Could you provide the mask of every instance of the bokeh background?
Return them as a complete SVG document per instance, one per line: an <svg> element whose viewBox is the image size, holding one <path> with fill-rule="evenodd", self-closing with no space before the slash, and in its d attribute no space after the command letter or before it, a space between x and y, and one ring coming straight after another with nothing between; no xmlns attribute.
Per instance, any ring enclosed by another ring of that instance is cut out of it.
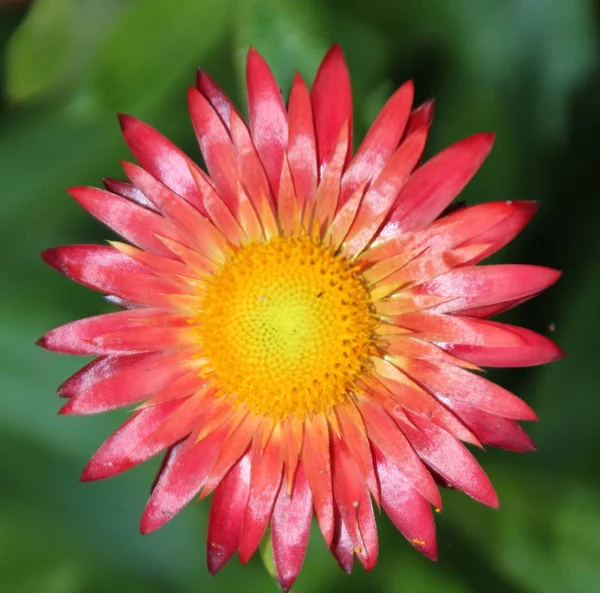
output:
<svg viewBox="0 0 600 593"><path fill-rule="evenodd" d="M600 591L600 383L597 378L600 347L600 188L600 8L591 0L167 0L0 0L1 97L0 102L0 374L0 592L5 593L177 593L276 590L257 558L244 568L234 559L217 577L208 577L203 559L207 504L191 506L156 534L140 537L137 524L157 465L154 461L103 483L78 484L78 476L87 459L123 418L121 412L91 417L59 417L56 387L85 361L38 350L32 343L52 326L109 309L100 296L68 281L43 265L37 253L45 247L76 242L100 242L112 236L63 192L70 185L99 184L102 176L119 175L118 159L129 157L114 114L126 111L150 122L195 157L198 151L186 111L185 92L201 65L243 106L243 61L249 44L257 47L271 63L283 89L287 89L296 68L310 80L324 51L336 41L345 49L353 78L358 139L392 90L409 77L415 79L418 99L437 98L429 155L472 132L495 129L498 138L492 155L461 198L473 202L515 198L540 200L542 209L524 233L495 259L549 265L565 271L559 284L504 318L553 336L568 353L568 358L549 367L490 373L532 405L542 420L529 428L540 450L526 456L494 450L477 454L499 490L501 511L492 511L453 491L446 494L444 513L437 518L441 562L434 564L420 557L381 516L381 560L370 575L358 567L350 578L338 569L315 531L295 592L331 591L481 593L592 593Z"/></svg>

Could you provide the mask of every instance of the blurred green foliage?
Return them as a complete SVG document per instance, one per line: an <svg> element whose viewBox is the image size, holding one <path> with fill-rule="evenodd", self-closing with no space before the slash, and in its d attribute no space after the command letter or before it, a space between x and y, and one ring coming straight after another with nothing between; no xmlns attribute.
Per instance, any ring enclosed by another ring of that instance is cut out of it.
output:
<svg viewBox="0 0 600 593"><path fill-rule="evenodd" d="M471 202L510 198L539 199L543 207L526 232L497 258L554 266L566 271L559 285L506 317L556 338L570 356L552 367L489 373L531 403L542 419L531 429L540 452L525 456L499 451L477 454L495 483L503 506L498 514L454 492L447 493L445 511L438 519L441 562L432 565L412 550L382 516L380 563L370 575L357 568L350 578L337 569L315 531L296 591L415 591L454 593L592 593L600 590L600 438L600 410L596 358L600 345L597 309L600 302L600 269L598 176L600 123L600 19L598 5L591 0L403 0L36 0L30 6L0 3L1 96L0 101L0 232L1 306L0 358L2 385L0 404L0 590L4 593L168 593L207 591L269 591L275 588L257 558L246 568L232 561L217 578L208 578L203 559L207 504L192 506L156 534L142 538L136 528L156 465L155 461L105 483L79 485L76 479L87 458L124 416L120 413L84 418L56 417L59 404L52 391L84 361L37 350L32 342L51 327L107 308L98 295L73 284L43 266L37 252L50 245L105 240L111 234L78 208L62 191L71 184L98 184L102 176L118 174L118 159L128 156L113 113L124 110L149 121L195 157L199 156L185 108L185 91L198 65L210 72L241 106L243 99L243 62L248 45L255 45L270 61L283 88L288 86L296 68L310 80L326 48L336 41L344 47L352 70L358 138L390 92L407 78L415 78L419 100L435 96L438 102L429 153L469 134L489 128L497 132L496 149L463 197Z"/></svg>

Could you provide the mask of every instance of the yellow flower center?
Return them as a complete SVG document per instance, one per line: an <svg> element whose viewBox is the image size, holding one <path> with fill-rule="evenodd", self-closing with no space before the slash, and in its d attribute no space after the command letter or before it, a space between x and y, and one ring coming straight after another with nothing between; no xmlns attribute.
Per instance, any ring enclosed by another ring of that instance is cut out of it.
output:
<svg viewBox="0 0 600 593"><path fill-rule="evenodd" d="M202 356L206 361L206 369L221 392L246 405L252 413L280 419L293 415L299 417L325 411L344 400L358 375L365 371L368 356L373 352L375 321L370 304L369 293L355 268L328 248L314 243L309 237L278 237L267 243L251 244L233 254L209 284L204 298L198 327Z"/></svg>

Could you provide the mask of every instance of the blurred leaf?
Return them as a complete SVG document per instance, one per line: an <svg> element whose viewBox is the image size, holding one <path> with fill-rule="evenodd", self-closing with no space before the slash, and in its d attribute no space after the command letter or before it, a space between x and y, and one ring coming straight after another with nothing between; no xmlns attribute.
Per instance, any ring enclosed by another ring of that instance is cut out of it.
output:
<svg viewBox="0 0 600 593"><path fill-rule="evenodd" d="M205 54L215 47L227 32L227 25L232 14L232 0L179 0L168 2L161 0L135 0L120 16L102 43L93 65L91 91L101 106L112 111L137 111L154 102L168 91L180 77L185 76L192 82L194 69Z"/></svg>
<svg viewBox="0 0 600 593"><path fill-rule="evenodd" d="M49 88L64 71L68 61L73 41L72 27L73 23L73 0L38 0L32 7L23 23L14 34L7 49L6 60L7 81L6 86L8 96L14 100L24 100Z"/></svg>

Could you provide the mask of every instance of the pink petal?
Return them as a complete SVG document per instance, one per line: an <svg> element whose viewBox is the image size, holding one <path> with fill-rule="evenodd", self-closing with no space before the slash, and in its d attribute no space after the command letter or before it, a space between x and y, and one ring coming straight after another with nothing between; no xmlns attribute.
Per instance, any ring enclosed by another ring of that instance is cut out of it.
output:
<svg viewBox="0 0 600 593"><path fill-rule="evenodd" d="M298 198L299 212L303 211L304 203L312 204L317 189L318 177L316 143L315 133L310 95L305 83L298 73L296 74L291 88L289 100L289 134L287 154L294 184Z"/></svg>
<svg viewBox="0 0 600 593"><path fill-rule="evenodd" d="M448 302L437 307L435 312L462 312L468 309L483 307L536 295L554 283L561 276L559 271L539 266L512 264L501 264L484 266L468 266L454 269L425 283L412 290L418 294L437 295L448 298Z"/></svg>
<svg viewBox="0 0 600 593"><path fill-rule="evenodd" d="M488 477L470 453L460 442L440 428L420 417L409 413L410 419L414 426L406 421L402 425L402 429L421 458L438 473L455 487L463 491L476 500L494 508L498 508L498 500L497 495Z"/></svg>
<svg viewBox="0 0 600 593"><path fill-rule="evenodd" d="M331 551L339 565L347 574L351 573L354 561L354 556L353 543L348 531L338 512L336 512L335 523L335 530L332 542L330 546Z"/></svg>
<svg viewBox="0 0 600 593"><path fill-rule="evenodd" d="M469 405L483 410L490 413L518 420L533 420L537 418L532 409L522 400L510 392L474 373L452 365L444 364L437 364L421 359L407 359L403 370L413 379L422 385L444 403L449 399L454 398Z"/></svg>
<svg viewBox="0 0 600 593"><path fill-rule="evenodd" d="M231 113L237 111L232 103L222 90L210 77L207 73L199 69L197 75L196 85L198 89L209 101L212 106L218 113L228 130L230 126L230 119Z"/></svg>
<svg viewBox="0 0 600 593"><path fill-rule="evenodd" d="M44 261L71 279L96 290L122 298L127 301L159 307L169 302L166 295L184 292L184 285L168 281L167 279L144 273L144 268L138 263L111 247L98 245L70 245L70 246L51 248L41 253Z"/></svg>
<svg viewBox="0 0 600 593"><path fill-rule="evenodd" d="M344 175L339 208L343 206L354 191L361 185L374 179L381 173L399 144L408 120L414 93L414 84L410 81L400 87L386 103L371 126L355 155L349 164Z"/></svg>
<svg viewBox="0 0 600 593"><path fill-rule="evenodd" d="M141 121L128 115L121 114L119 118L124 137L131 151L142 167L176 193L183 197L205 215L205 211L198 190L189 170L191 161L183 152L153 128Z"/></svg>
<svg viewBox="0 0 600 593"><path fill-rule="evenodd" d="M347 123L349 127L349 146L352 147L352 94L349 74L347 64L342 50L338 45L334 45L329 51L320 65L314 80L311 92L311 99L313 110L316 136L319 171L321 173L333 154L342 126ZM347 163L351 155L351 149L345 158Z"/></svg>
<svg viewBox="0 0 600 593"><path fill-rule="evenodd" d="M109 437L93 456L85 468L81 477L81 481L92 481L107 478L127 470L157 454L171 443L157 441L153 441L150 447L141 444L166 421L177 409L181 407L185 400L178 400L143 410L136 413L114 433Z"/></svg>
<svg viewBox="0 0 600 593"><path fill-rule="evenodd" d="M152 210L156 210L154 205L140 190L130 183L112 178L103 178L103 183L108 191L126 198L138 204L139 205Z"/></svg>
<svg viewBox="0 0 600 593"><path fill-rule="evenodd" d="M143 249L166 256L170 255L169 251L157 237L158 235L181 241L181 237L178 231L170 223L157 213L126 199L106 191L91 187L73 187L68 190L70 194L77 202L94 216L124 238Z"/></svg>
<svg viewBox="0 0 600 593"><path fill-rule="evenodd" d="M491 149L494 138L493 134L480 133L460 141L441 152L415 171L399 195L388 224L396 225L398 229L404 232L420 228L436 219L439 215L460 192L475 174Z"/></svg>
<svg viewBox="0 0 600 593"><path fill-rule="evenodd" d="M252 138L267 174L274 196L278 196L278 191L283 155L288 142L288 126L286 110L276 81L269 67L263 57L255 50L251 48L248 54L246 72L249 115L252 133Z"/></svg>
<svg viewBox="0 0 600 593"><path fill-rule="evenodd" d="M432 560L437 560L437 547L435 527L430 505L410 484L402 474L400 465L391 458L383 454L378 448L373 448L378 478L382 495L382 504L385 511L397 528L416 549Z"/></svg>
<svg viewBox="0 0 600 593"><path fill-rule="evenodd" d="M143 513L140 530L143 534L148 533L159 528L172 518L199 492L208 476L224 444L228 427L225 425L198 442L185 441L175 447L167 462L160 472L150 498Z"/></svg>
<svg viewBox="0 0 600 593"><path fill-rule="evenodd" d="M261 542L272 513L276 498L279 492L282 476L282 462L280 441L273 438L269 441L263 452L258 438L261 434L257 433L251 452L251 481L249 498L242 525L239 546L239 556L242 563L249 561Z"/></svg>
<svg viewBox="0 0 600 593"><path fill-rule="evenodd" d="M166 354L154 352L124 356L103 357L84 367L64 383L59 390L60 396L71 398L61 411L62 414L92 414L114 409L141 401L153 395L187 372L185 364L187 355L181 354Z"/></svg>
<svg viewBox="0 0 600 593"><path fill-rule="evenodd" d="M224 478L215 491L210 510L208 524L207 551L207 563L210 574L218 572L231 557L238 548L241 528L250 490L251 467L250 456L246 453L235 465Z"/></svg>
<svg viewBox="0 0 600 593"><path fill-rule="evenodd" d="M275 503L271 524L272 550L275 568L279 585L286 592L290 590L300 571L304 560L309 536L312 514L312 499L310 487L306 478L303 466L300 462L297 469L291 494L288 495L286 488L281 488Z"/></svg>
<svg viewBox="0 0 600 593"><path fill-rule="evenodd" d="M411 113L406 130L405 137L408 137L409 135L422 128L429 129L433 118L435 103L433 99L428 99L428 100L416 107Z"/></svg>

